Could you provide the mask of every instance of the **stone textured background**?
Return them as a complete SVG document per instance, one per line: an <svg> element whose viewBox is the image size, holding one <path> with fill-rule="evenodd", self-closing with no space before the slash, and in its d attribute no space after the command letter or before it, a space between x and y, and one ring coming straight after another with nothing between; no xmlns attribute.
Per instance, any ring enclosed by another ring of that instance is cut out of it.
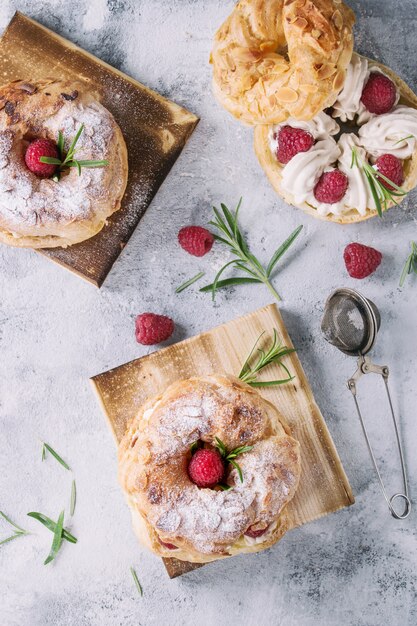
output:
<svg viewBox="0 0 417 626"><path fill-rule="evenodd" d="M337 626L413 625L417 623L417 555L416 511L404 522L392 520L381 497L346 382L356 363L323 342L319 329L324 300L336 286L358 287L380 306L383 322L374 357L391 365L394 402L401 422L413 496L417 487L415 407L417 399L415 380L417 280L410 280L402 291L397 285L410 240L416 237L415 194L383 218L347 228L316 221L285 205L274 195L252 152L252 131L242 127L217 105L211 94L208 59L213 33L234 5L227 0L75 0L70 3L47 0L2 0L0 11L0 28L4 28L17 8L201 116L201 123L100 291L30 251L0 247L0 508L36 534L0 547L0 622L5 626L164 625L227 623L231 625ZM103 416L89 385L88 377L146 353L134 339L134 316L147 309L172 315L177 324L174 342L267 304L271 299L264 288L241 288L219 295L215 304L194 288L175 296L174 287L203 268L209 279L229 256L220 246L201 261L184 254L175 241L181 226L209 221L212 203L235 203L242 194L244 201L240 219L254 249L264 260L299 222L305 225L302 236L283 262L275 283L283 297L281 310L337 446L357 499L355 506L289 533L280 544L265 553L216 563L170 582L160 561L137 546L117 479L115 449ZM417 90L416 0L350 0L357 14L356 39L358 51L387 63ZM79 496L73 531L79 538L78 546L65 545L55 564L42 566L52 535L24 515L34 509L56 516L69 498L70 476L52 460L40 462L40 440L47 440L69 460L76 474ZM393 492L402 486L382 388L366 380L362 393L382 469ZM375 275L359 283L346 276L341 251L351 239L378 247L384 254L383 264ZM144 588L144 598L138 597L128 570L134 564ZM7 536L7 526L0 521L1 537Z"/></svg>

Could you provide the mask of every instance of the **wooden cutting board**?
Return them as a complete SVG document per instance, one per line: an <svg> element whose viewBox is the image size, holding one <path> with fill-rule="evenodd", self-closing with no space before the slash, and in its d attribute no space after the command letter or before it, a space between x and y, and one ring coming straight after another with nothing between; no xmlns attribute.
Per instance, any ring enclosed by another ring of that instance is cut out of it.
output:
<svg viewBox="0 0 417 626"><path fill-rule="evenodd" d="M270 305L206 332L96 376L91 379L117 443L122 439L128 423L147 398L161 392L170 384L179 379L214 373L229 373L237 375L247 355L262 332L270 339L274 327L285 345L292 348L292 343L276 305ZM285 358L284 362L295 377L294 381L282 386L260 389L260 394L277 406L287 421L301 446L302 471L299 487L295 496L288 506L290 528L294 528L354 503L352 491L323 417L315 401L297 354L293 353ZM176 577L201 565L182 562L174 558L163 559L170 578ZM266 380L283 378L284 374L281 368L274 364L265 370L262 378Z"/></svg>
<svg viewBox="0 0 417 626"><path fill-rule="evenodd" d="M33 81L41 78L80 79L85 81L101 94L103 103L113 114L123 133L128 148L129 166L129 179L121 209L109 218L107 226L93 238L65 249L53 249L41 251L45 256L100 287L120 253L126 244L162 182L166 177L198 122L198 118L183 108L168 100L21 13L16 12L0 40L0 71L2 84L18 79Z"/></svg>

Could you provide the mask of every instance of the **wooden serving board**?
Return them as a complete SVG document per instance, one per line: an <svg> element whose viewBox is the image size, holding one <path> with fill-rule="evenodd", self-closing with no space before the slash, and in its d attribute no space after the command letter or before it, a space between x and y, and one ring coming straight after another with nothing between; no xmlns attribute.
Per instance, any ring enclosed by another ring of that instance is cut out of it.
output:
<svg viewBox="0 0 417 626"><path fill-rule="evenodd" d="M98 235L84 242L67 248L43 250L42 254L100 287L115 261L131 236L143 214L180 153L198 121L197 117L178 105L166 99L23 14L16 12L0 40L0 71L2 85L18 78L33 81L41 78L82 79L101 94L103 105L111 111L122 130L128 148L129 166L129 179L121 209L108 219L108 223Z"/></svg>
<svg viewBox="0 0 417 626"><path fill-rule="evenodd" d="M237 375L247 355L262 332L266 330L265 337L271 338L273 329L277 329L284 345L291 347L292 343L276 305L271 305L206 332L91 378L117 444L124 435L127 425L147 398L161 392L174 381L192 376L226 372ZM259 389L262 395L278 407L290 426L294 436L301 444L302 471L300 483L295 497L288 506L291 529L352 504L354 499L350 486L325 422L315 401L297 354L285 356L285 363L295 378L292 382L282 386ZM197 564L185 563L174 558L163 559L169 575L172 578L201 566ZM283 378L284 372L278 365L273 364L267 368L263 376L266 380Z"/></svg>

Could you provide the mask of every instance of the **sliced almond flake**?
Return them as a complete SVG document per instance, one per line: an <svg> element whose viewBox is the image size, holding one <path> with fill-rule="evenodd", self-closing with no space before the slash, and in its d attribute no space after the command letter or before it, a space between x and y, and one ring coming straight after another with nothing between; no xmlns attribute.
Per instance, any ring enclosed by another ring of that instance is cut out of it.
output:
<svg viewBox="0 0 417 626"><path fill-rule="evenodd" d="M333 22L338 30L339 30L342 28L343 24L343 20L341 12L338 10L336 10L333 14L332 18Z"/></svg>
<svg viewBox="0 0 417 626"><path fill-rule="evenodd" d="M298 93L294 90L288 87L281 87L281 88L277 90L276 95L279 101L286 103L293 103L297 101L298 99Z"/></svg>

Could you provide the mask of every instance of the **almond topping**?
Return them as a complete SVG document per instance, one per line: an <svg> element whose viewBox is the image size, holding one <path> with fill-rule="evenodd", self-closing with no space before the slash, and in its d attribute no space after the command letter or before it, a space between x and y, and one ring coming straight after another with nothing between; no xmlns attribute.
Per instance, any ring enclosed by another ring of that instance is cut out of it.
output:
<svg viewBox="0 0 417 626"><path fill-rule="evenodd" d="M286 103L293 103L297 101L298 99L298 93L294 90L288 87L282 87L276 91L276 97L277 97L279 101Z"/></svg>
<svg viewBox="0 0 417 626"><path fill-rule="evenodd" d="M322 31L321 31L318 29L313 29L311 32L312 36L316 39L317 39L322 35Z"/></svg>
<svg viewBox="0 0 417 626"><path fill-rule="evenodd" d="M334 90L339 91L342 87L344 83L345 79L345 71L343 70L339 70L339 71L336 75L333 80L333 88Z"/></svg>
<svg viewBox="0 0 417 626"><path fill-rule="evenodd" d="M277 47L277 43L274 41L265 41L260 44L260 48L261 52L271 52L275 51Z"/></svg>
<svg viewBox="0 0 417 626"><path fill-rule="evenodd" d="M317 85L307 84L300 84L299 86L300 90L304 93L315 93L318 91L318 87Z"/></svg>
<svg viewBox="0 0 417 626"><path fill-rule="evenodd" d="M299 28L304 30L307 27L308 23L306 19L302 17L297 17L290 23L293 25Z"/></svg>
<svg viewBox="0 0 417 626"><path fill-rule="evenodd" d="M330 65L326 65L324 64L317 72L318 77L323 80L330 77L331 76L336 72L336 68L334 66Z"/></svg>
<svg viewBox="0 0 417 626"><path fill-rule="evenodd" d="M342 28L343 24L343 19L340 11L338 10L336 10L333 14L332 18L333 22L338 30L339 30Z"/></svg>

